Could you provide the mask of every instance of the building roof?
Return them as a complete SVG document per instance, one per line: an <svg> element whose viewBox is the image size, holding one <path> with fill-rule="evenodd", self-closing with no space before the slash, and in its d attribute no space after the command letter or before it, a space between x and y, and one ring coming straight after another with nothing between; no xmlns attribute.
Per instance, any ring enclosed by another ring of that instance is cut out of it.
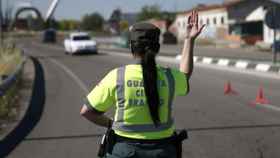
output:
<svg viewBox="0 0 280 158"><path fill-rule="evenodd" d="M219 4L213 4L209 5L205 4L199 4L195 7L189 10L179 13L178 15L184 15L188 14L193 10L195 9L196 10L199 12L202 11L208 11L218 9L226 9L242 2L246 1L248 0L225 0L223 3ZM279 4L280 2L280 0L261 0L264 1L269 1L273 3Z"/></svg>
<svg viewBox="0 0 280 158"><path fill-rule="evenodd" d="M202 11L208 11L218 9L227 9L227 8L239 3L245 0L228 0L221 4L213 4L209 5L203 4L199 4L195 7L189 10L185 11L181 13L179 13L179 15L183 15L188 14L195 9L196 10L199 12Z"/></svg>

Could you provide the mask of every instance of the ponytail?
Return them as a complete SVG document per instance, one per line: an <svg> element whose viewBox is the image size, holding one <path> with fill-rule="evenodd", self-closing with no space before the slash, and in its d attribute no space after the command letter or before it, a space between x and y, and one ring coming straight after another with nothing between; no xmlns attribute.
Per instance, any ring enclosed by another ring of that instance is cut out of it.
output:
<svg viewBox="0 0 280 158"><path fill-rule="evenodd" d="M159 41L160 33L160 29L155 26L155 25L148 23L142 22L144 23L137 23L130 27L130 34L129 39L130 37L131 50L134 55L139 57L141 58L141 62L144 85L144 89L146 96L147 103L149 108L150 114L153 122L156 127L158 126L160 122L159 111L159 106L160 102L157 84L157 79L158 80L156 63L155 58L156 55L159 51L160 46Z"/></svg>
<svg viewBox="0 0 280 158"><path fill-rule="evenodd" d="M143 72L144 88L151 116L155 126L158 126L159 122L160 124L159 111L159 104L160 104L159 100L159 96L157 84L158 83L157 81L158 77L157 74L157 70L155 58L157 51L154 50L154 51L148 46L146 46L144 56L141 61L141 64Z"/></svg>

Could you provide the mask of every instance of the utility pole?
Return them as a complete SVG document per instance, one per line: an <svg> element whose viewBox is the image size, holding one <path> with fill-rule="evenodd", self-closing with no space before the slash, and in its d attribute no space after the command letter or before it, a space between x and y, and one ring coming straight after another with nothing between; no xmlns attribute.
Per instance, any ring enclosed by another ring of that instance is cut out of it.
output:
<svg viewBox="0 0 280 158"><path fill-rule="evenodd" d="M276 54L278 50L277 49L278 46L276 46L280 44L276 41L277 31L280 27L280 21L278 20L280 16L280 11L278 7L274 6L272 7L268 10L268 11L265 16L265 22L268 27L273 30L273 37L272 52L273 54L272 59L273 63L276 63L277 61L277 54Z"/></svg>
<svg viewBox="0 0 280 158"><path fill-rule="evenodd" d="M276 46L277 48L276 43L277 34L277 30L278 29L274 28L273 33L273 49L272 47L273 55L273 63L275 64L277 61L277 51ZM274 7L273 8L273 16L275 21L277 18L277 14L276 16L277 13L276 12L277 10L276 9L278 8Z"/></svg>

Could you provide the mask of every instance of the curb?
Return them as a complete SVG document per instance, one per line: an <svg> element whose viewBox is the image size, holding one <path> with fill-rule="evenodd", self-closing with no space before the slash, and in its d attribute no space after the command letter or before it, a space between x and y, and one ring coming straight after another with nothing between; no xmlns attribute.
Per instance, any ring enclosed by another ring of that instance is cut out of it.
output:
<svg viewBox="0 0 280 158"><path fill-rule="evenodd" d="M260 62L246 60L240 59L240 60L225 58L212 57L194 56L194 63L200 63L212 65L216 66L227 67L235 68L245 70L253 70L259 72L263 72L280 74L280 65L276 65ZM114 48L100 48L100 50L109 51L114 51L130 52L129 50L122 50L112 47ZM179 61L181 59L181 55L176 55L178 56L162 56L160 57L165 57L174 58Z"/></svg>
<svg viewBox="0 0 280 158"><path fill-rule="evenodd" d="M280 65L275 65L266 63L256 62L245 60L239 59L241 60L236 60L224 58L203 57L200 56L194 56L194 63L200 63L212 65L227 67L231 67L239 69L248 70L252 70L260 72L279 73L280 75ZM177 61L181 59L181 55L178 55L175 57Z"/></svg>

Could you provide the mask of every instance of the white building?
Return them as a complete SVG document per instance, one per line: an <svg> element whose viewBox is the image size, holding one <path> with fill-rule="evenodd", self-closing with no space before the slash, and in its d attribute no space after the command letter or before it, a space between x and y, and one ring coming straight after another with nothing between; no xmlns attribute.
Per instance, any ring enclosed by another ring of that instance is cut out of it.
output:
<svg viewBox="0 0 280 158"><path fill-rule="evenodd" d="M249 15L246 17L246 21L263 21L265 20L265 16L268 10L264 7L262 6L260 7L255 10ZM264 22L263 24L263 40L265 43L269 43L269 44L273 43L274 37L274 30L270 29ZM275 38L280 39L280 34L279 29L276 35L277 37Z"/></svg>
<svg viewBox="0 0 280 158"><path fill-rule="evenodd" d="M225 8L218 5L214 5L210 6L199 5L196 9L200 12L199 13L200 21L199 19L200 24L207 24L207 28L203 33L200 37L215 38L217 37L217 33L219 29L228 29L228 24L227 26L228 21L228 17L227 12ZM187 19L190 15L190 11L187 11L187 12L177 15L174 25L177 29L177 36L179 40L183 39L186 35L186 31Z"/></svg>
<svg viewBox="0 0 280 158"><path fill-rule="evenodd" d="M176 19L172 27L176 28L176 33L178 40L182 40L186 36L186 32L187 18L190 14L193 9L195 9L199 12L200 18L200 24L207 24L207 28L200 37L208 38L223 39L233 41L244 41L249 44L254 44L258 41L263 41L263 42L271 44L273 40L273 31L267 27L264 21L267 10L273 7L280 7L280 3L270 0L233 0L228 2L228 1L221 4L211 5L200 5L190 10L180 14L178 14ZM280 37L280 33L278 33L279 39Z"/></svg>

